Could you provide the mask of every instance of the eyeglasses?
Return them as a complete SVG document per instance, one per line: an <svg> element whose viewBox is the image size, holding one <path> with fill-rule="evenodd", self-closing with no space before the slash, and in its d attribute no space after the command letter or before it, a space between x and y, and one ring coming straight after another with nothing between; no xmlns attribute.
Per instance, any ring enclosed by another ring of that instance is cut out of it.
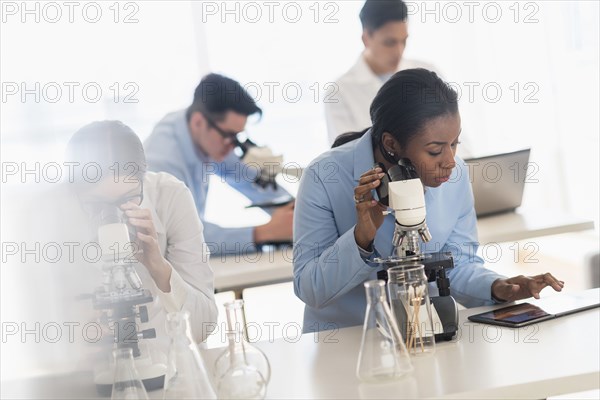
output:
<svg viewBox="0 0 600 400"><path fill-rule="evenodd" d="M223 139L228 140L233 143L238 143L238 138L237 140L238 134L239 134L243 132L228 132L224 130L218 126L217 125L214 120L213 120L205 114L203 114L209 125L216 130Z"/></svg>
<svg viewBox="0 0 600 400"><path fill-rule="evenodd" d="M131 202L139 206L142 204L144 196L143 185L143 177L140 181L139 189L139 193L125 195L113 201L91 201L81 200L82 207L84 211L90 215L96 215L100 213L104 208L108 206L112 206L118 208L122 205L128 202Z"/></svg>

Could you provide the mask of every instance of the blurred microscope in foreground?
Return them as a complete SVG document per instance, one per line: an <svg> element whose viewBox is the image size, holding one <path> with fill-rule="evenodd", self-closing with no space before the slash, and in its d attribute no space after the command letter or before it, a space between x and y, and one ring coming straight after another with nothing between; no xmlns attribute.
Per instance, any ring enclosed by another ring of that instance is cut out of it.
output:
<svg viewBox="0 0 600 400"><path fill-rule="evenodd" d="M146 346L140 346L140 340L157 338L155 329L139 330L139 322L144 323L149 320L147 307L143 304L152 303L153 297L149 290L143 288L141 280L135 269L136 259L134 255L136 251L134 230L130 231L127 224L123 222L122 212L116 205L108 205L101 210L98 238L102 254L102 269L103 279L102 286L98 288L92 296L94 309L102 312L101 322L107 326L115 333L110 348L102 348L107 352L103 356L110 357L112 350L122 353L124 359L130 349L134 361L129 368L135 368L146 390L163 388L166 369L165 363L154 363L150 354L143 354L142 350ZM96 373L95 382L99 394L107 396L111 394L115 378L115 365L111 364ZM132 384L122 389L135 390L141 389ZM122 374L122 367L117 366L117 373ZM117 356L116 363L120 362Z"/></svg>

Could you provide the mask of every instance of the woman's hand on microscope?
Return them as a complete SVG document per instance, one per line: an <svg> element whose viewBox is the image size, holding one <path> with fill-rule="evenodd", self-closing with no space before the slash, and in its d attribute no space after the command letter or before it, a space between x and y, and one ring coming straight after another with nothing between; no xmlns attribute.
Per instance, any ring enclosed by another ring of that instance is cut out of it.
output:
<svg viewBox="0 0 600 400"><path fill-rule="evenodd" d="M561 291L564 286L564 281L559 280L549 273L528 277L521 275L515 277L504 279L498 279L493 282L491 290L494 297L507 302L533 297L539 299L540 291L549 285L556 291Z"/></svg>
<svg viewBox="0 0 600 400"><path fill-rule="evenodd" d="M384 218L383 212L387 210L387 207L375 200L372 195L372 190L376 189L381 183L380 181L384 174L381 168L374 168L361 175L358 186L354 187L354 199L357 216L357 222L354 233L356 243L365 250L369 250L378 229L383 224Z"/></svg>
<svg viewBox="0 0 600 400"><path fill-rule="evenodd" d="M131 202L120 205L128 219L128 223L136 228L137 249L135 255L138 261L144 265L150 273L159 289L166 293L171 291L170 280L172 268L170 264L161 254L158 240L158 236L152 219L152 215L149 209L143 209L139 206Z"/></svg>

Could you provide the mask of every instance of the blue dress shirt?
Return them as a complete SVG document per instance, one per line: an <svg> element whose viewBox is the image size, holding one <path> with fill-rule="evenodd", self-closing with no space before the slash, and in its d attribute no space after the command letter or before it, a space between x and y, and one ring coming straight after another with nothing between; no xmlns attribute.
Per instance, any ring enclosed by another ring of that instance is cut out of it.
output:
<svg viewBox="0 0 600 400"><path fill-rule="evenodd" d="M370 261L378 255L385 257L391 255L394 226L394 215L388 215L377 232L374 242L375 252L369 256L361 252L355 240L354 231L357 219L353 195L361 175L374 166L374 160L370 130L363 137L328 151L315 159L303 173L296 201L294 220L294 291L305 304L303 332L309 332L363 324L366 307L364 281L376 279L376 271L381 268ZM427 188L425 195L427 215L426 220L433 239L421 247L426 252L451 251L454 258L455 268L449 272L452 296L461 304L470 307L493 303L491 296L491 283L502 276L483 267L483 261L477 254L477 228L473 197L466 166L458 157L456 166L449 181L436 188ZM430 294L438 293L435 285L430 284Z"/></svg>
<svg viewBox="0 0 600 400"><path fill-rule="evenodd" d="M235 254L255 250L253 239L253 227L231 228L224 228L205 220L205 212L210 176L214 175L219 177L229 185L247 197L253 202L268 202L288 193L280 187L276 190L259 188L254 182L258 172L256 168L246 166L234 152L230 153L223 162L216 162L198 150L192 140L189 130L185 109L167 115L158 123L151 134L144 143L146 157L149 170L159 172L167 172L184 182L193 195L198 214L203 223L205 239L211 254Z"/></svg>

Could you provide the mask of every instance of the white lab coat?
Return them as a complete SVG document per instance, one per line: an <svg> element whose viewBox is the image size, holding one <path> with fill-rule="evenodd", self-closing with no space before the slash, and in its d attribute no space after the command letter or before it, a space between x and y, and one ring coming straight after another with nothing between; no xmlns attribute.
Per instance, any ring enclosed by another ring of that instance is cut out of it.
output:
<svg viewBox="0 0 600 400"><path fill-rule="evenodd" d="M11 257L3 267L3 278L11 279L11 286L17 288L11 296L12 304L1 307L17 325L25 322L28 329L39 323L42 336L37 344L33 333L23 340L17 334L6 339L15 344L15 353L26 372L51 370L58 373L93 369L92 357L98 353L95 339L98 334L96 327L104 324L98 320L99 313L93 309L91 298L83 298L102 285L101 261L96 261L96 228L82 209L77 198L67 184L61 184L43 196L33 196L33 206L19 216L19 228L24 231L16 241L26 243L27 249L46 248L50 249L36 259L31 254L23 262L18 255ZM145 288L151 292L154 301L147 303L149 321L139 325L139 330L155 328L156 339L143 339L140 344L166 355L169 341L165 326L167 312L189 310L193 337L201 342L216 325L217 311L214 296L213 273L209 265L209 256L204 240L202 224L198 217L191 194L184 184L169 174L147 172L144 181L144 197L141 207L151 211L161 253L173 268L170 280L171 291L165 294L157 287L147 269L140 263L134 264ZM44 339L44 328L57 323L61 328L62 337L54 342ZM66 323L74 325L72 343L66 336L68 329ZM100 334L102 340L112 338L112 331L108 329ZM72 243L72 256L68 254L66 243ZM60 258L55 257L57 246L63 250ZM88 331L82 332L87 323Z"/></svg>
<svg viewBox="0 0 600 400"><path fill-rule="evenodd" d="M370 107L373 100L379 90L385 82L372 71L361 54L354 66L338 79L335 86L331 86L324 100L325 104L325 111L329 141L331 145L336 137L342 133L360 131L371 126ZM402 58L398 71L413 68L423 68L435 71L433 66L420 62Z"/></svg>

